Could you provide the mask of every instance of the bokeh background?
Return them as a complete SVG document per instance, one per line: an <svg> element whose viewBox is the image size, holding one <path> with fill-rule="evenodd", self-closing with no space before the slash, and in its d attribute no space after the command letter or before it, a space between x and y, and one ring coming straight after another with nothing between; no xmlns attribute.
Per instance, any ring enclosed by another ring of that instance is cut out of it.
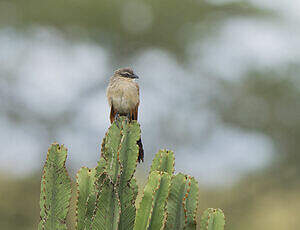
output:
<svg viewBox="0 0 300 230"><path fill-rule="evenodd" d="M146 155L144 164L138 166L137 177L142 185L145 179L152 159L160 147L174 150L176 158L175 169L195 176L199 182L200 188L199 213L208 207L221 207L227 216L227 229L234 230L287 230L298 230L300 226L299 212L300 206L300 37L300 2L292 0L181 0L53 0L49 1L31 0L0 0L0 213L0 230L36 229L39 218L39 185L41 170L48 146L55 141L65 144L69 150L67 165L72 179L81 166L95 167L100 155L100 143L109 124L109 110L104 93L110 76L117 67L131 66L140 77L141 101L139 116ZM69 223L70 230L75 228Z"/></svg>

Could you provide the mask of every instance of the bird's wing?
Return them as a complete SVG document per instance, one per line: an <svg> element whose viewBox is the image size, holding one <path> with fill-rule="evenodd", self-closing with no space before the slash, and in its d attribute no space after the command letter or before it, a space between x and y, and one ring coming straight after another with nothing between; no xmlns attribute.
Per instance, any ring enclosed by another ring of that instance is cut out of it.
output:
<svg viewBox="0 0 300 230"><path fill-rule="evenodd" d="M138 110L139 102L135 107L132 112L132 120L138 120Z"/></svg>
<svg viewBox="0 0 300 230"><path fill-rule="evenodd" d="M132 119L134 120L138 120L138 109L140 101L139 96L139 86L136 82L135 84L136 88L137 88L138 98L138 102L134 109L133 108L132 115Z"/></svg>
<svg viewBox="0 0 300 230"><path fill-rule="evenodd" d="M113 123L116 115L116 111L114 109L113 105L111 104L110 118L110 122Z"/></svg>

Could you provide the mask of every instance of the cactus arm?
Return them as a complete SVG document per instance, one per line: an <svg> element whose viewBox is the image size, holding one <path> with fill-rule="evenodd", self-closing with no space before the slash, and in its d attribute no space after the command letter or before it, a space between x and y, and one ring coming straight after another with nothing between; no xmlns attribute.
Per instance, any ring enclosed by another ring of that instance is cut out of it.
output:
<svg viewBox="0 0 300 230"><path fill-rule="evenodd" d="M152 163L150 172L155 171L159 171L166 172L172 175L174 171L174 155L172 151L166 150L159 150L157 154L155 156Z"/></svg>
<svg viewBox="0 0 300 230"><path fill-rule="evenodd" d="M172 178L171 184L170 191L167 204L167 221L164 229L169 230L178 229L183 229L185 218L184 220L183 203L183 199L185 192L185 176L180 173L178 174Z"/></svg>
<svg viewBox="0 0 300 230"><path fill-rule="evenodd" d="M153 230L160 229L162 225L165 211L165 206L171 180L171 176L167 173L155 171L150 174L150 175L147 183L144 190L144 194L142 199L140 203L140 206L137 212L135 223L134 230L146 229Z"/></svg>
<svg viewBox="0 0 300 230"><path fill-rule="evenodd" d="M96 176L95 182L96 196L96 200L90 229L97 230L106 230L117 229L117 225L119 221L120 208L120 204L119 199L114 186L106 170L107 166L107 162L105 158L101 157L96 168ZM107 139L107 133L103 140L102 147L102 157L104 154L105 146Z"/></svg>
<svg viewBox="0 0 300 230"><path fill-rule="evenodd" d="M212 213L213 208L209 208L207 209L203 212L203 213L201 217L200 225L200 229L202 230L206 230L207 228L210 217L211 211Z"/></svg>
<svg viewBox="0 0 300 230"><path fill-rule="evenodd" d="M186 215L187 219L186 226L185 230L196 230L196 216L198 204L198 199L199 193L198 184L196 180L192 177L188 176L188 187L186 195L187 195L186 202Z"/></svg>
<svg viewBox="0 0 300 230"><path fill-rule="evenodd" d="M168 195L171 182L171 176L170 174L161 172L161 178L160 182L159 187L156 191L155 195L154 202L153 210L148 230L154 230L161 229L161 228L163 224L163 220L165 216L165 212L167 197Z"/></svg>
<svg viewBox="0 0 300 230"><path fill-rule="evenodd" d="M99 201L100 193L102 190L104 180L106 180L108 176L105 169L106 164L106 160L102 157L101 157L96 168L95 169L95 184L94 182L95 187L96 199L94 203L93 215L91 221L90 226L92 226L94 225L93 221L94 222L99 220L95 220L95 217L98 212L99 212L98 208L97 201ZM104 145L105 139L104 137L102 145L102 149L101 152L104 148ZM98 226L101 223L97 223Z"/></svg>
<svg viewBox="0 0 300 230"><path fill-rule="evenodd" d="M102 183L100 186L100 190L97 196L96 205L96 206L93 217L92 225L91 229L96 230L117 230L120 218L120 201L115 187L106 173L104 173L100 176L104 178L101 179Z"/></svg>
<svg viewBox="0 0 300 230"><path fill-rule="evenodd" d="M129 125L126 121L122 121L122 139L120 145L120 149L119 153L121 173L120 177L119 186L119 194L121 205L121 213L120 217L119 230L131 230L133 229L135 217L136 213L135 200L137 193L137 186L133 177L137 164L138 150L137 142L140 138L140 128L136 121L132 121Z"/></svg>
<svg viewBox="0 0 300 230"><path fill-rule="evenodd" d="M131 183L127 184L129 185L120 188L121 192L119 192L120 196L121 213L120 214L119 230L131 230L133 229L136 211L135 204L135 198L134 200L135 194L135 189Z"/></svg>
<svg viewBox="0 0 300 230"><path fill-rule="evenodd" d="M210 208L206 210L205 210L201 218L200 226L201 226L200 230L224 230L225 222L225 217L223 211L220 209L216 209Z"/></svg>
<svg viewBox="0 0 300 230"><path fill-rule="evenodd" d="M149 176L148 181L144 189L142 200L141 200L139 208L138 208L134 226L134 230L148 229L153 209L154 196L155 192L158 188L161 177L161 175L157 172L152 172Z"/></svg>
<svg viewBox="0 0 300 230"><path fill-rule="evenodd" d="M103 173L107 175L109 180L113 186L113 190L115 194L114 199L118 199L115 202L119 203L118 230L132 230L136 212L135 203L135 199L137 195L137 186L133 175L136 169L138 153L138 149L137 142L140 137L140 129L139 124L135 121L129 122L126 117L119 117L118 127L114 121L106 134L101 147L102 156L97 167L97 172L96 177L98 178L96 184L97 189L99 192L99 197L101 198L103 192L102 177ZM93 221L96 222L98 217L100 219L99 213L102 213L104 206L99 205L94 209L96 214ZM103 202L108 203L104 199ZM105 204L109 206L111 204Z"/></svg>
<svg viewBox="0 0 300 230"><path fill-rule="evenodd" d="M138 153L138 147L136 143L140 136L140 129L139 125L135 120L129 123L126 117L120 117L118 122L120 127L117 126L115 122L112 124L105 136L102 146L102 155L106 162L105 165L105 169L107 173L111 179L114 185L119 184L125 184L132 178L134 173L136 169Z"/></svg>
<svg viewBox="0 0 300 230"><path fill-rule="evenodd" d="M106 161L105 165L105 169L113 184L116 184L117 182L118 177L120 177L120 169L119 154L119 150L120 144L122 137L121 132L116 123L113 123L110 127L103 141L102 148L102 156L105 160Z"/></svg>
<svg viewBox="0 0 300 230"><path fill-rule="evenodd" d="M58 143L53 143L50 147L47 154L47 158L44 167L41 183L40 206L40 222L38 228L39 230L43 229L48 230L57 229L61 230L63 229L67 229L66 224L66 218L68 211L70 203L71 193L71 180L68 175L67 171L65 167L65 163L67 155L67 149L62 145L61 147Z"/></svg>
<svg viewBox="0 0 300 230"><path fill-rule="evenodd" d="M211 214L213 210L213 208L210 208L206 209L203 213L201 217L200 225L200 229L202 230L206 230L208 227L209 221L211 217Z"/></svg>
<svg viewBox="0 0 300 230"><path fill-rule="evenodd" d="M120 145L119 158L120 156L121 169L122 173L120 179L120 183L126 183L132 178L135 171L136 170L138 154L139 148L137 144L137 142L140 138L140 128L139 124L135 121L133 121L129 124L126 120L122 122L122 128L121 132L122 136L122 141Z"/></svg>
<svg viewBox="0 0 300 230"><path fill-rule="evenodd" d="M164 229L169 230L196 229L195 215L197 206L198 190L198 186L194 179L189 176L184 175L180 173L175 176L172 179L167 205L167 217Z"/></svg>
<svg viewBox="0 0 300 230"><path fill-rule="evenodd" d="M76 217L76 229L80 230L89 229L94 209L96 199L95 182L96 176L95 178L96 170L97 169L91 169L84 167L82 167L78 172L76 177L77 183L77 194Z"/></svg>

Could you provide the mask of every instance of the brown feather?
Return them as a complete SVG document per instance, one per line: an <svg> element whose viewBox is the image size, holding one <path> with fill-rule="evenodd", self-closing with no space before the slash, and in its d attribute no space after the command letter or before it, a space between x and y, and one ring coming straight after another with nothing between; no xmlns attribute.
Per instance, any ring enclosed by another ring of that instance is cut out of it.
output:
<svg viewBox="0 0 300 230"><path fill-rule="evenodd" d="M131 116L132 120L138 120L138 112L139 102L134 109L133 108Z"/></svg>
<svg viewBox="0 0 300 230"><path fill-rule="evenodd" d="M116 110L115 112L113 105L111 105L110 118L111 125L113 122L114 122L116 114Z"/></svg>

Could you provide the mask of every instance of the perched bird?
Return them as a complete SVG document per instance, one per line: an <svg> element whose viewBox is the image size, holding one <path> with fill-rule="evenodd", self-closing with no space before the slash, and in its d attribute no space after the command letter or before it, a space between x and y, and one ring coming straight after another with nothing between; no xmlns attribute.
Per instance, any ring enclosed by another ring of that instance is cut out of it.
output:
<svg viewBox="0 0 300 230"><path fill-rule="evenodd" d="M110 113L110 122L113 123L120 116L127 116L130 121L138 119L138 109L140 101L139 98L139 86L136 81L139 77L133 73L133 69L126 67L128 68L122 68L115 71L113 76L110 79L109 84L107 90L107 96L108 102L111 108ZM142 143L140 138L137 142L139 149L138 161L144 161L144 152Z"/></svg>

